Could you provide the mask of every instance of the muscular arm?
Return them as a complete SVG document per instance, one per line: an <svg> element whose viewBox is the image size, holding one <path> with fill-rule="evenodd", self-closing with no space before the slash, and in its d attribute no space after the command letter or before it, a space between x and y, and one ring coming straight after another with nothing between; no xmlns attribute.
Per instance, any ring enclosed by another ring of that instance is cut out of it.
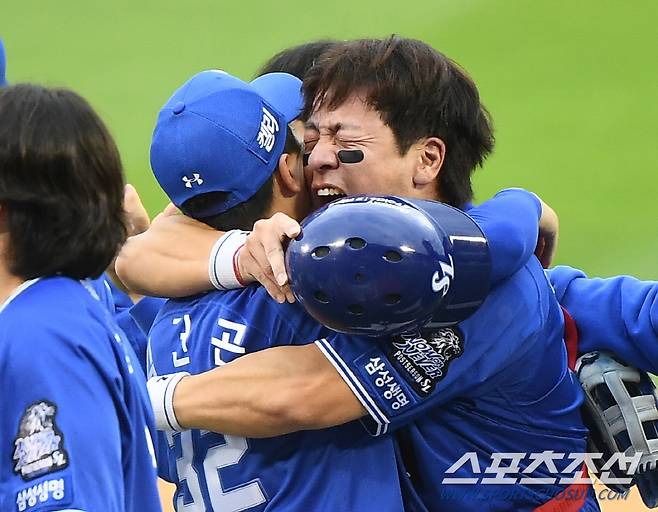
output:
<svg viewBox="0 0 658 512"><path fill-rule="evenodd" d="M214 370L182 379L174 391L174 407L179 424L187 428L196 428L249 437L271 437L301 430L325 428L349 422L365 415L366 411L345 382L315 344L277 347L245 355L232 362Z"/></svg>
<svg viewBox="0 0 658 512"><path fill-rule="evenodd" d="M145 233L130 238L118 256L116 267L117 275L131 291L147 295L169 297L182 297L212 289L208 273L208 258L215 243L223 233L213 230L204 224L184 216L164 213L157 217ZM492 277L494 282L512 274L525 263L535 248L538 233L545 246L541 260L547 267L554 252L557 239L557 218L552 210L533 194L519 189L509 189L468 212L483 229L490 241L494 262ZM296 236L299 232L299 223L278 212L271 218L256 223L237 259L242 277L247 281L259 281L278 302L294 301L288 285L284 261L283 240ZM233 265L230 259L219 265Z"/></svg>
<svg viewBox="0 0 658 512"><path fill-rule="evenodd" d="M208 257L214 244L223 233L217 231L204 224L182 215L171 215L161 214L144 233L129 238L117 258L116 271L119 278L131 291L146 295L172 297L181 297L204 291L211 288L208 275Z"/></svg>
<svg viewBox="0 0 658 512"><path fill-rule="evenodd" d="M416 387L408 381L409 373L391 360L383 348L367 340L337 335L314 344L295 346L280 346L248 354L211 371L182 379L174 390L173 401L176 418L183 428L197 428L250 437L269 437L301 430L325 428L351 421L368 415L366 422L370 434L379 435L412 421L427 410L480 385L485 366L491 374L500 367L490 362L492 350L491 343L476 343L462 354L451 358L449 369L441 380L429 376ZM526 322L514 322L515 314L529 299L520 286L494 290L493 304L508 303L505 316L494 306L461 324L460 329L444 329L431 335L443 345L462 346L463 340L471 337L477 340L503 339L506 333L518 340L528 340L534 336L535 324ZM506 361L523 351L510 348L508 344L495 344L498 361ZM399 339L400 346L412 352L415 340ZM478 375L472 375L472 367L480 368Z"/></svg>

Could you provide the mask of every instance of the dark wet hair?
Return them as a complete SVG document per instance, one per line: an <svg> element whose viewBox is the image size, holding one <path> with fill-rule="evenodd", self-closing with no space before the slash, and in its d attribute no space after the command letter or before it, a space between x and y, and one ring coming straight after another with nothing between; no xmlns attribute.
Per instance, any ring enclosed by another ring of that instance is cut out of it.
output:
<svg viewBox="0 0 658 512"><path fill-rule="evenodd" d="M326 39L315 41L284 49L269 59L257 72L256 76L274 72L285 72L293 75L303 80L306 73L310 70L321 55L328 50L336 46L339 42L335 40Z"/></svg>
<svg viewBox="0 0 658 512"><path fill-rule="evenodd" d="M393 131L400 154L405 154L414 142L432 136L442 139L446 146L446 157L437 184L442 200L460 208L473 197L471 176L476 167L481 166L493 149L494 143L493 128L489 114L480 100L478 91L472 79L454 62L424 42L392 36L384 39L362 39L339 44L324 52L304 79L305 106L303 117L308 118L313 111L321 107L335 109L356 93L361 95L368 104L380 114L383 121Z"/></svg>
<svg viewBox="0 0 658 512"><path fill-rule="evenodd" d="M9 235L9 269L11 273L25 279L58 274L78 279L98 276L105 270L127 237L123 209L124 182L119 152L104 123L84 99L70 90L23 84L0 89L0 203L4 223Z"/></svg>

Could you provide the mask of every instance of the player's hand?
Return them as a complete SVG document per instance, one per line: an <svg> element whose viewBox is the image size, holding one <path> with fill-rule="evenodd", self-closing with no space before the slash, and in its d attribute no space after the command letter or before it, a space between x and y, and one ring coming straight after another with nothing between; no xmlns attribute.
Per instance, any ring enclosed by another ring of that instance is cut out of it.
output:
<svg viewBox="0 0 658 512"><path fill-rule="evenodd" d="M535 254L544 268L550 267L556 253L558 244L559 226L559 219L555 211L543 201L539 198L542 208L542 212L539 223L539 234L537 246L535 250Z"/></svg>
<svg viewBox="0 0 658 512"><path fill-rule="evenodd" d="M128 237L134 236L144 232L149 228L150 220L147 212L136 189L130 184L126 184L124 192L124 208L126 223Z"/></svg>
<svg viewBox="0 0 658 512"><path fill-rule="evenodd" d="M169 217L177 215L184 216L180 211L174 204L170 202L158 215L153 219L152 224L158 223ZM195 224L203 224L198 221L194 221Z"/></svg>
<svg viewBox="0 0 658 512"><path fill-rule="evenodd" d="M124 190L124 195L123 206L127 237L131 237L142 233L148 229L150 224L150 220L147 212L136 189L131 184L126 184ZM142 298L142 294L133 293L119 277L115 271L116 255L106 270L108 276L117 287L129 295L134 304Z"/></svg>
<svg viewBox="0 0 658 512"><path fill-rule="evenodd" d="M284 243L288 240L294 238L299 235L301 228L298 222L282 213L276 213L270 218L257 221L247 239L245 244L239 251L237 260L240 272L244 278L251 278L263 285L271 296L280 303L286 300L291 303L295 300L289 285L284 260Z"/></svg>

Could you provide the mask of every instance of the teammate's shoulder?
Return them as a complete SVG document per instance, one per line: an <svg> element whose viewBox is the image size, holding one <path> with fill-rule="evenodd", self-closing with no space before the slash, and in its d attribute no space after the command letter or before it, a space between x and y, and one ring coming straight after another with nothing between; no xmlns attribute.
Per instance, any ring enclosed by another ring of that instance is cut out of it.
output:
<svg viewBox="0 0 658 512"><path fill-rule="evenodd" d="M98 336L106 336L110 330L109 315L104 306L80 281L62 277L53 277L33 281L15 294L0 312L0 340L25 340L34 349L52 350L49 340L58 339L64 342L68 341L93 344Z"/></svg>
<svg viewBox="0 0 658 512"><path fill-rule="evenodd" d="M16 319L28 315L36 322L46 317L68 311L84 302L82 295L83 289L80 283L71 279L59 277L35 279L24 283L16 289L6 302L0 311L4 321Z"/></svg>
<svg viewBox="0 0 658 512"><path fill-rule="evenodd" d="M285 305L279 304L271 298L263 287L254 285L243 288L225 291L212 291L186 297L167 300L160 312L160 316L175 314L181 310L194 310L199 312L205 310L214 311L219 308L236 311L253 311L257 310L264 311L273 311L286 310Z"/></svg>
<svg viewBox="0 0 658 512"><path fill-rule="evenodd" d="M548 312L552 299L557 304L547 278L537 259L532 257L530 261L511 276L501 281L491 289L485 301L476 314L465 321L465 325L481 323L487 324L494 323L504 325L511 325L515 323L524 322L528 328L532 324L538 326L542 324Z"/></svg>
<svg viewBox="0 0 658 512"><path fill-rule="evenodd" d="M238 310L243 308L248 304L256 305L257 300L252 300L256 293L257 287L251 286L246 288L226 291L219 291L215 290L184 297L167 299L158 312L155 323L159 323L162 319L174 316L178 316L182 313L189 313L204 314L204 312L214 312L220 309L228 308Z"/></svg>
<svg viewBox="0 0 658 512"><path fill-rule="evenodd" d="M186 314L196 318L197 322L213 317L213 324L215 318L219 317L247 325L253 330L265 333L273 339L289 342L299 339L313 341L315 335L325 328L310 317L298 302L280 304L271 298L264 287L254 285L241 289L226 291L214 291L182 299L170 299L158 314L155 324L170 325L172 318Z"/></svg>
<svg viewBox="0 0 658 512"><path fill-rule="evenodd" d="M224 304L230 307L243 307L247 305L252 308L271 308L278 305L267 293L267 291L260 285L254 284L243 288L225 291L214 291L207 294L203 299L205 301Z"/></svg>
<svg viewBox="0 0 658 512"><path fill-rule="evenodd" d="M503 288L508 294L516 295L518 299L532 304L542 297L553 294L550 283L545 271L536 257L532 256L522 267L507 280L503 281L508 286Z"/></svg>

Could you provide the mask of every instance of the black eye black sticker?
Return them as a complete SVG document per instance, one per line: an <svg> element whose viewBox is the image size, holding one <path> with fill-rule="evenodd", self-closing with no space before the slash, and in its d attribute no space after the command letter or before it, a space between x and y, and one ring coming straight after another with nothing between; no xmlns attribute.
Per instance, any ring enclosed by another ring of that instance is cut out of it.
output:
<svg viewBox="0 0 658 512"><path fill-rule="evenodd" d="M341 163L348 164L352 164L361 162L364 158L364 153L360 150L339 150L338 153L338 158Z"/></svg>

